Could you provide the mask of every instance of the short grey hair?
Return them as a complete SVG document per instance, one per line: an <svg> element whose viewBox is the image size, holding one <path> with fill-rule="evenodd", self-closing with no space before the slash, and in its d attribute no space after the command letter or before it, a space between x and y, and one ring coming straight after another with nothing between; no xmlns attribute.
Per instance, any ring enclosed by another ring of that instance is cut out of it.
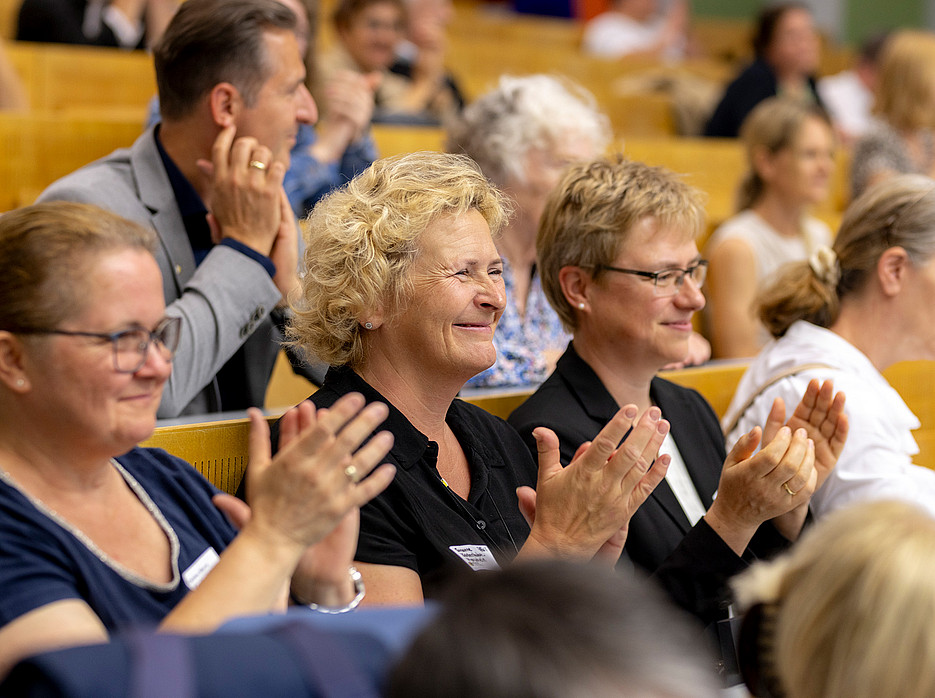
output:
<svg viewBox="0 0 935 698"><path fill-rule="evenodd" d="M568 80L543 74L522 77L502 76L497 87L471 103L448 129L448 152L464 153L476 161L485 175L502 188L511 182L526 183L526 173L523 165L526 153L535 148L550 149L571 134L580 135L590 140L598 151L604 151L611 138L610 120L598 110L594 97L582 87Z"/></svg>

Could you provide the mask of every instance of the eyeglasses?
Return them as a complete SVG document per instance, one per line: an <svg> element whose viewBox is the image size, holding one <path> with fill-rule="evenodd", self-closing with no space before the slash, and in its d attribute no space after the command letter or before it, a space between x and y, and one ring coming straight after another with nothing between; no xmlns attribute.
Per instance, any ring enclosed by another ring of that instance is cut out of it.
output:
<svg viewBox="0 0 935 698"><path fill-rule="evenodd" d="M708 260L700 260L686 268L674 268L653 272L621 268L608 265L599 265L599 269L638 276L652 280L655 296L669 296L676 295L681 288L686 277L690 277L696 287L701 287L706 279Z"/></svg>
<svg viewBox="0 0 935 698"><path fill-rule="evenodd" d="M132 329L111 333L102 333L53 329L29 329L18 332L22 334L47 334L88 337L111 341L113 349L114 368L118 373L134 373L142 368L146 362L150 345L154 343L162 358L168 361L172 360L178 348L180 336L181 319L176 317L167 317L162 319L153 331L142 329Z"/></svg>

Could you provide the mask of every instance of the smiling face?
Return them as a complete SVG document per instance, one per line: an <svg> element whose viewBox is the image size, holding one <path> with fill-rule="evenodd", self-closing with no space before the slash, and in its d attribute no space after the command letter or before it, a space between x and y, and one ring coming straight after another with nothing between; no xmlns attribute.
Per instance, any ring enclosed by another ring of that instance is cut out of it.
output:
<svg viewBox="0 0 935 698"><path fill-rule="evenodd" d="M459 388L468 379L492 365L497 357L492 341L495 326L504 309L505 299L501 260L484 217L476 210L457 216L443 216L435 220L420 237L420 251L410 271L412 296L398 317L378 328L373 341L383 344L382 349L402 371L405 366L432 380L449 381Z"/></svg>
<svg viewBox="0 0 935 698"><path fill-rule="evenodd" d="M252 136L273 152L274 159L289 165L290 155L300 123L315 123L318 117L316 105L304 83L306 73L295 34L286 30L272 30L264 33L264 43L267 60L272 69L272 73L261 88L253 105L244 107L237 116L237 136Z"/></svg>
<svg viewBox="0 0 935 698"><path fill-rule="evenodd" d="M87 337L48 335L31 342L28 378L33 395L45 405L44 411L55 434L90 453L99 452L112 456L120 455L151 434L164 385L171 371L170 365L151 344L145 365L133 374L115 371L112 344L109 340ZM161 274L153 257L146 251L127 249L106 254L92 266L87 275L87 288L80 289L83 309L57 327L63 330L110 333L130 329L154 329L165 314Z"/></svg>
<svg viewBox="0 0 935 698"><path fill-rule="evenodd" d="M688 353L688 344L692 329L692 315L704 307L706 301L700 290L688 276L674 296L656 296L651 279L606 270L588 285L586 309L579 317L579 326L575 333L576 344L580 333L594 347L600 347L606 362L613 366L623 366L623 370L651 374L668 364L684 360ZM620 268L650 271L678 268L684 269L701 259L693 237L680 229L661 227L656 218L648 217L638 222L631 230L611 264Z"/></svg>
<svg viewBox="0 0 935 698"><path fill-rule="evenodd" d="M367 6L354 15L347 26L339 30L339 36L345 48L362 72L381 71L388 69L394 62L396 46L402 40L404 28L402 12L395 3L378 3Z"/></svg>
<svg viewBox="0 0 935 698"><path fill-rule="evenodd" d="M818 204L827 199L834 167L834 138L830 127L821 118L809 117L803 122L790 147L784 148L767 158L762 174L764 181L793 206L808 206Z"/></svg>

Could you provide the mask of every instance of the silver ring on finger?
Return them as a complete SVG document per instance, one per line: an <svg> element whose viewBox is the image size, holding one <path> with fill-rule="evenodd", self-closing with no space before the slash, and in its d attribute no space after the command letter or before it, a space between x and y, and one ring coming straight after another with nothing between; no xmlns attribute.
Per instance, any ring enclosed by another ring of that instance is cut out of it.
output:
<svg viewBox="0 0 935 698"><path fill-rule="evenodd" d="M265 171L268 166L261 161L257 160L251 160L248 165L249 168L254 168L261 171Z"/></svg>

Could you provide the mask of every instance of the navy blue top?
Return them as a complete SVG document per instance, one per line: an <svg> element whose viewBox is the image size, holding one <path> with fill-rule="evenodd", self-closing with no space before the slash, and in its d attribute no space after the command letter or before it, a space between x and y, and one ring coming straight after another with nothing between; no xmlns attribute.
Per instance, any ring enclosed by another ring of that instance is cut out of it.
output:
<svg viewBox="0 0 935 698"><path fill-rule="evenodd" d="M112 562L107 562L77 537L76 533L56 521L53 514L25 496L4 476L0 474L0 627L28 612L53 602L66 599L79 599L86 602L110 631L136 626L156 626L190 590L182 576L209 547L220 554L236 535L236 530L210 500L218 491L189 464L159 449L136 448L116 459L125 471L125 480L146 505L146 497L151 498L155 519L164 518L163 526L172 542L173 580L167 584L153 584Z"/></svg>

